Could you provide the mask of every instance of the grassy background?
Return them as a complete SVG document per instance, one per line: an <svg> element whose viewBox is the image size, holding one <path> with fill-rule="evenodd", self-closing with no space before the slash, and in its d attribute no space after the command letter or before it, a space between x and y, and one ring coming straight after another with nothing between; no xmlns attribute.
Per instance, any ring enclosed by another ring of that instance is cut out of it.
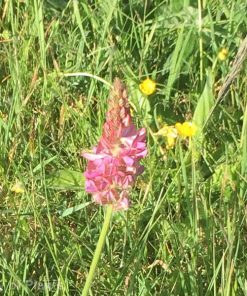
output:
<svg viewBox="0 0 247 296"><path fill-rule="evenodd" d="M246 33L246 1L194 1L190 0L166 1L119 1L115 0L95 1L36 0L30 1L0 0L0 201L0 290L3 295L80 295L84 284L104 217L104 209L91 203L91 197L85 193L82 174L85 169L85 162L80 156L81 150L91 148L99 139L107 107L108 87L97 80L86 77L63 77L62 73L85 72L96 75L110 82L117 76L127 83L136 124L147 128L149 153L144 162L145 172L139 179L131 195L131 208L125 213L115 213L100 265L93 286L92 295L247 295L247 235L246 203L247 173L247 109L246 66L231 87L230 92L210 114L220 86L231 68L231 64ZM164 153L164 140L152 136L164 123L173 124L179 121L189 120L193 117L200 127L207 124L190 146L184 141L178 142L174 149ZM158 82L158 91L147 99L139 92L138 83L148 76ZM230 51L226 61L217 60L217 54L223 46ZM23 186L24 192L19 194L11 190L16 183Z"/></svg>

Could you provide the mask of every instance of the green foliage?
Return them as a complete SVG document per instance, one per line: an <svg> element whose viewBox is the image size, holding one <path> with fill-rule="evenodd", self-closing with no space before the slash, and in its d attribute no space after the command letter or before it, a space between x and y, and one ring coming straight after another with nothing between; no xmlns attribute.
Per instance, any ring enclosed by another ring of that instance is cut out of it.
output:
<svg viewBox="0 0 247 296"><path fill-rule="evenodd" d="M51 176L47 178L47 183L48 187L50 187L54 189L63 189L68 190L75 189L82 190L80 189L84 187L84 178L81 172L74 171L70 170L60 170Z"/></svg>
<svg viewBox="0 0 247 296"><path fill-rule="evenodd" d="M0 199L0 290L6 295L80 295L84 284L104 217L104 210L90 201L91 197L85 192L83 174L86 163L80 156L82 150L91 149L99 139L108 104L109 87L98 80L88 77L62 75L66 73L85 72L99 77L111 83L115 76L121 77L128 86L131 104L136 124L147 128L149 153L144 161L145 171L139 178L131 194L131 208L126 212L114 213L104 252L93 284L92 295L207 295L246 295L246 278L247 252L246 248L247 130L246 70L244 66L230 88L230 93L215 106L218 91L231 68L231 64L246 33L246 1L201 1L201 7L198 1L137 1L80 1L48 0L20 1L8 0L0 4ZM158 129L165 124L172 125L186 120L193 121L198 125L198 132L192 140L180 139L172 150L166 151L164 139L154 136ZM145 98L139 90L138 84L148 76L157 82L157 93ZM216 58L221 48L226 48L230 51L224 62ZM24 187L19 193L12 188L19 182Z"/></svg>

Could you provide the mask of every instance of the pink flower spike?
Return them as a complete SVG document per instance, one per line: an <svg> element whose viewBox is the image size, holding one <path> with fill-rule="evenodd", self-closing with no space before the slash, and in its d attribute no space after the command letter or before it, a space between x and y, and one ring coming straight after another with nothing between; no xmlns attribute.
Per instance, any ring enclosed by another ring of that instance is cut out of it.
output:
<svg viewBox="0 0 247 296"><path fill-rule="evenodd" d="M106 117L106 122L104 123L102 135L100 140L96 147L94 147L92 152L83 152L82 156L88 160L85 176L86 180L86 191L92 194L94 201L101 205L112 204L115 210L123 210L129 208L129 192L134 183L136 177L144 171L144 167L139 164L139 160L147 155L146 141L146 131L144 127L138 131L132 121L126 88L119 79L115 79L109 101L109 108Z"/></svg>

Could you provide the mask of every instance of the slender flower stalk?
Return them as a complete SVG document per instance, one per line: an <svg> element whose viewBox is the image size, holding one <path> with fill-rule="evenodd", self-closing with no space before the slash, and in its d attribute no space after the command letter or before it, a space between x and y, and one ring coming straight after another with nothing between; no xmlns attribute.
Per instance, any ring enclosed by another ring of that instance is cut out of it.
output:
<svg viewBox="0 0 247 296"><path fill-rule="evenodd" d="M112 205L108 205L106 210L104 224L103 224L99 239L97 244L93 259L91 263L90 269L88 274L84 288L81 295L83 296L87 296L91 285L92 283L96 268L100 258L105 241L106 237L109 227L112 215L113 209Z"/></svg>
<svg viewBox="0 0 247 296"><path fill-rule="evenodd" d="M143 128L137 130L132 121L126 88L119 79L115 79L109 101L109 107L103 129L102 135L98 144L93 148L92 152L85 152L81 155L88 160L85 176L86 182L86 191L92 194L94 201L98 204L103 205L107 205L107 209L103 226L94 255L82 294L84 296L88 294L103 247L111 219L113 210L121 210L129 208L129 193L137 176L143 172L144 168L139 163L140 159L144 157L147 153L146 142L146 130Z"/></svg>

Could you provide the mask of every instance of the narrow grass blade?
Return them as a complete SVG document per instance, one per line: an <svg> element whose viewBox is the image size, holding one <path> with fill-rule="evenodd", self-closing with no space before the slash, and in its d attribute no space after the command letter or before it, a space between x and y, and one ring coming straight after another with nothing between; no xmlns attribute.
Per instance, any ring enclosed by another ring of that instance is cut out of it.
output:
<svg viewBox="0 0 247 296"><path fill-rule="evenodd" d="M174 52L173 53L171 58L171 62L170 71L166 87L166 100L170 100L169 99L175 80L179 77L181 68L184 61L186 50L189 43L192 31L192 29L189 29L191 30L185 32L184 27L182 27L178 35L178 36Z"/></svg>
<svg viewBox="0 0 247 296"><path fill-rule="evenodd" d="M90 202L85 202L87 203L83 203L79 205L72 207L69 208L65 210L61 213L61 217L65 217L72 214L73 213L82 209L86 207L90 204L92 203Z"/></svg>

